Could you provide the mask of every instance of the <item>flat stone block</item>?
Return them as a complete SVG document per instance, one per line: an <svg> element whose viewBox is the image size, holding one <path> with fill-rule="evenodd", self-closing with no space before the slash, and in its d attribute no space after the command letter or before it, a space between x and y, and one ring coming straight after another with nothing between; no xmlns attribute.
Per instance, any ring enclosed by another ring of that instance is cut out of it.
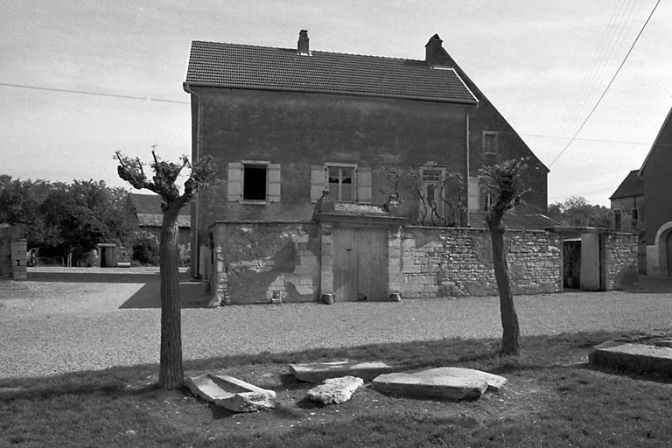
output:
<svg viewBox="0 0 672 448"><path fill-rule="evenodd" d="M660 373L672 376L672 348L668 347L652 345L635 344L613 341L609 341L594 347L589 356L589 361L594 364L598 364L630 371L639 372L653 372Z"/></svg>
<svg viewBox="0 0 672 448"><path fill-rule="evenodd" d="M446 367L426 370L414 373L395 373L382 375L374 379L372 383L373 387L380 392L416 398L439 398L453 400L460 400L470 398L478 398L490 387L494 390L499 390L507 380L503 377L472 369Z"/></svg>
<svg viewBox="0 0 672 448"><path fill-rule="evenodd" d="M394 368L380 361L366 362L344 360L331 362L302 364L292 364L289 366L290 372L297 380L307 382L316 383L320 383L328 379L349 376L359 377L366 381L372 380L382 374L394 372Z"/></svg>
<svg viewBox="0 0 672 448"><path fill-rule="evenodd" d="M189 377L185 379L185 383L192 393L204 399L233 412L253 412L261 409L274 408L275 404L276 395L274 391L263 389L238 379L226 375L212 374L205 374L195 377Z"/></svg>

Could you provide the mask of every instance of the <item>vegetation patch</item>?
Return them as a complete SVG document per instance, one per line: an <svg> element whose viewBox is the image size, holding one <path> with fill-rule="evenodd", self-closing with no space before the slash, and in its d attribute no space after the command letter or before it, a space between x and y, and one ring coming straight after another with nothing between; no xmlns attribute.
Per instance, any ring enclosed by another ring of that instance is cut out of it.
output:
<svg viewBox="0 0 672 448"><path fill-rule="evenodd" d="M53 377L0 380L0 446L40 447L44 446L245 447L291 446L296 447L369 447L512 446L521 447L554 446L669 446L672 441L672 378L634 374L598 368L585 363L589 351L594 345L623 335L610 333L585 333L522 338L523 356L500 358L498 339L448 339L438 341L375 345L338 349L323 349L284 354L269 353L184 362L187 376L217 370L277 393L277 409L247 414L234 414L193 396L186 389L167 391L156 388L158 365L113 368L98 372L81 372ZM457 402L400 398L381 394L368 387L358 390L350 401L339 405L320 406L305 398L313 384L297 382L289 373L288 364L344 359L379 360L411 370L443 366L471 367L505 376L510 382L498 393L487 393L478 400Z"/></svg>

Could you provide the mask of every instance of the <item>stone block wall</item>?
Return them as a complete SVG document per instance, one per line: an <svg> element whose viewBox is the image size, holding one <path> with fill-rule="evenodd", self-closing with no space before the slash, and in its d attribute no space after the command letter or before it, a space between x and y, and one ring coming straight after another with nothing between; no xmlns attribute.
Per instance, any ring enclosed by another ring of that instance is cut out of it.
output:
<svg viewBox="0 0 672 448"><path fill-rule="evenodd" d="M308 223L220 223L211 227L213 239L213 292L223 304L242 304L316 301L318 299L320 280L320 245L319 226Z"/></svg>
<svg viewBox="0 0 672 448"><path fill-rule="evenodd" d="M636 282L638 277L638 237L636 234L624 233L607 233L605 237L606 277L606 290L622 289L624 286Z"/></svg>
<svg viewBox="0 0 672 448"><path fill-rule="evenodd" d="M22 226L4 227L0 228L0 277L9 277L18 280L27 280L27 241L25 238L25 226L21 225Z"/></svg>
<svg viewBox="0 0 672 448"><path fill-rule="evenodd" d="M492 260L492 248L489 232L480 229L422 227L406 227L390 237L388 250L390 268L391 292L400 292L404 298L418 298L496 295L497 289ZM514 294L526 294L559 292L562 288L562 260L561 241L559 236L543 231L509 231L505 235L507 258Z"/></svg>
<svg viewBox="0 0 672 448"><path fill-rule="evenodd" d="M321 293L332 293L334 288L333 237L328 223L289 222L271 223L218 223L211 227L212 241L212 262L211 291L222 304L238 304L319 301ZM409 227L389 227L387 240L389 293L400 293L404 299L497 295L497 288L492 261L490 234L482 229L407 226ZM505 238L508 262L514 294L552 293L562 291L562 244L559 235L543 231L507 231Z"/></svg>

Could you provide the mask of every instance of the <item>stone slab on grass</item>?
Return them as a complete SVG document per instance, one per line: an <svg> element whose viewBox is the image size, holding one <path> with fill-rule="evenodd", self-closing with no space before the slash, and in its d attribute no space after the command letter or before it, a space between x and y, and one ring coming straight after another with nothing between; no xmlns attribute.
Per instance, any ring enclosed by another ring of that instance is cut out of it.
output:
<svg viewBox="0 0 672 448"><path fill-rule="evenodd" d="M186 378L185 383L192 393L204 399L233 412L251 412L275 407L276 392L260 388L251 384L227 375L219 374L204 374L199 376Z"/></svg>
<svg viewBox="0 0 672 448"><path fill-rule="evenodd" d="M357 389L365 383L361 378L350 376L344 377L327 379L324 383L308 391L308 398L313 401L321 403L325 405L343 403L349 400Z"/></svg>
<svg viewBox="0 0 672 448"><path fill-rule="evenodd" d="M499 390L507 380L502 377L473 369L447 367L433 369L412 373L395 373L382 375L374 379L372 383L373 387L380 392L415 398L438 398L456 400L479 398L489 387L493 390Z"/></svg>
<svg viewBox="0 0 672 448"><path fill-rule="evenodd" d="M291 373L297 380L306 382L317 383L321 383L330 378L337 378L347 376L352 376L361 378L365 381L370 381L382 374L393 372L393 368L385 363L378 361L369 362L351 361L346 360L340 361L318 363L300 364L290 364L289 368Z"/></svg>
<svg viewBox="0 0 672 448"><path fill-rule="evenodd" d="M595 346L589 356L589 361L592 363L625 370L644 373L645 372L658 373L672 376L672 348L653 345L637 344L613 341L609 341Z"/></svg>

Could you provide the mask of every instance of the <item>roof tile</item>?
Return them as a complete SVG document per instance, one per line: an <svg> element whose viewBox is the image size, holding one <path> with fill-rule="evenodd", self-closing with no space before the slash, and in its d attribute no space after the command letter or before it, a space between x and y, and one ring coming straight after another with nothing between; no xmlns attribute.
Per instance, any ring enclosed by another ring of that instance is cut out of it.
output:
<svg viewBox="0 0 672 448"><path fill-rule="evenodd" d="M298 55L298 50L235 44L193 41L186 79L187 84L234 87L354 94L432 100L476 104L476 98L453 69L433 69L425 61L314 51L310 56Z"/></svg>

